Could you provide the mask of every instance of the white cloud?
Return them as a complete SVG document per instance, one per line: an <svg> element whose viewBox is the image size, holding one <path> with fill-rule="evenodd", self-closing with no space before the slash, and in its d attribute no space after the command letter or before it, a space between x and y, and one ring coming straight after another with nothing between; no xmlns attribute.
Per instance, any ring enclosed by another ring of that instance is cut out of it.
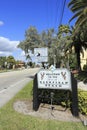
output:
<svg viewBox="0 0 87 130"><path fill-rule="evenodd" d="M17 49L17 45L19 44L19 41L12 41L9 39L4 37L0 37L0 55L7 56L13 54L11 53Z"/></svg>
<svg viewBox="0 0 87 130"><path fill-rule="evenodd" d="M25 52L21 50L21 51L18 57L17 58L18 60L22 59L21 60L25 61L26 57L25 59Z"/></svg>
<svg viewBox="0 0 87 130"><path fill-rule="evenodd" d="M4 22L2 21L0 21L0 26L3 26L4 24Z"/></svg>
<svg viewBox="0 0 87 130"><path fill-rule="evenodd" d="M16 60L19 60L26 61L26 59L24 51L23 51L19 48L15 51L14 51L13 55Z"/></svg>
<svg viewBox="0 0 87 130"><path fill-rule="evenodd" d="M23 50L20 55L20 56L25 57L25 52Z"/></svg>
<svg viewBox="0 0 87 130"><path fill-rule="evenodd" d="M23 51L19 48L17 48L17 44L18 45L20 41L12 41L9 39L4 37L0 37L0 56L7 56L11 55L14 56L15 60L19 60L26 61L25 52Z"/></svg>
<svg viewBox="0 0 87 130"><path fill-rule="evenodd" d="M0 51L0 56L8 56L13 54L10 52L6 52Z"/></svg>

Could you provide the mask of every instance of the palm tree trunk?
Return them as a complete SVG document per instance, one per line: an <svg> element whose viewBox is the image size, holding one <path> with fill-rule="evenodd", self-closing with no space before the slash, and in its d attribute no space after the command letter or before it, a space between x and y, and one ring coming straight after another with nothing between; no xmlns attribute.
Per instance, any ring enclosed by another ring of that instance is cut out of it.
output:
<svg viewBox="0 0 87 130"><path fill-rule="evenodd" d="M78 52L77 54L76 52L77 64L77 68L80 72L81 70L81 63L80 56L80 52Z"/></svg>

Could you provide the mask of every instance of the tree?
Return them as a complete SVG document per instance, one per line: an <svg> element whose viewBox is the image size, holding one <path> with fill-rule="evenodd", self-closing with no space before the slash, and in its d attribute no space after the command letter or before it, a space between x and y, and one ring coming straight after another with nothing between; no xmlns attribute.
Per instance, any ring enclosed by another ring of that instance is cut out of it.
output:
<svg viewBox="0 0 87 130"><path fill-rule="evenodd" d="M56 35L54 29L52 28L50 29L49 29L46 31L42 31L41 36L42 45L46 47L50 48L52 43L53 43L54 40Z"/></svg>
<svg viewBox="0 0 87 130"><path fill-rule="evenodd" d="M76 14L71 18L71 20L70 21L74 19L75 18L77 18L76 23L77 28L78 27L83 26L86 22L87 24L87 0L71 0L68 5L69 8L70 6L70 10L74 13Z"/></svg>
<svg viewBox="0 0 87 130"><path fill-rule="evenodd" d="M85 31L84 32L85 28L84 29L83 31L83 27L81 27L80 30L79 29L77 33L74 28L72 35L72 41L73 39L72 45L74 46L76 55L77 57L78 69L81 70L81 65L80 54L82 53L84 56L84 49L87 49L86 35L85 37L86 34L84 33Z"/></svg>
<svg viewBox="0 0 87 130"><path fill-rule="evenodd" d="M57 47L57 51L59 52L58 56L59 54L60 58L58 58L62 60L63 63L64 61L65 67L68 60L68 56L70 52L71 54L71 45L72 41L71 36L71 31L69 25L62 25L60 26L59 26L58 30L58 34ZM67 52L68 50L68 54Z"/></svg>
<svg viewBox="0 0 87 130"><path fill-rule="evenodd" d="M69 36L70 34L70 29L69 25L60 25L58 29L58 38L65 37Z"/></svg>
<svg viewBox="0 0 87 130"><path fill-rule="evenodd" d="M43 31L41 35L42 42L44 46L44 47L48 47L48 58L49 56L48 60L49 64L54 64L55 53L55 49L57 38L57 34L56 36L55 32L53 28L50 29L46 31Z"/></svg>
<svg viewBox="0 0 87 130"><path fill-rule="evenodd" d="M72 34L72 38L73 42L72 42L75 49L75 50L77 57L78 67L79 71L81 69L80 60L80 53L83 53L83 49L86 49L87 47L87 38L86 34L87 30L86 27L87 29L87 0L71 0L68 5L68 6L73 13L75 14L71 19L70 21L74 19L75 18L77 18L75 23L75 27Z"/></svg>
<svg viewBox="0 0 87 130"><path fill-rule="evenodd" d="M6 58L6 57L1 56L0 59L0 68L5 68Z"/></svg>
<svg viewBox="0 0 87 130"><path fill-rule="evenodd" d="M40 46L41 42L41 40L37 30L35 27L31 26L28 30L25 31L25 40L21 41L18 46L20 48L23 50L24 50L25 54L27 54L28 52L28 57L27 58L29 57L29 50L33 50L31 51L35 50L33 49ZM26 56L27 56L27 55L26 55Z"/></svg>
<svg viewBox="0 0 87 130"><path fill-rule="evenodd" d="M9 69L12 69L13 68L13 64L14 66L16 62L13 56L8 56L7 59L7 64Z"/></svg>

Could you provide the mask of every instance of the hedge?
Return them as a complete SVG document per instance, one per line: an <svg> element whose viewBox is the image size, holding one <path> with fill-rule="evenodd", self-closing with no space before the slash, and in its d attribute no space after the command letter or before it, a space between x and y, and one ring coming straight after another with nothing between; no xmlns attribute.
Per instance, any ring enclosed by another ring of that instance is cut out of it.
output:
<svg viewBox="0 0 87 130"><path fill-rule="evenodd" d="M83 114L87 115L87 91L79 90L78 91L78 99L79 111Z"/></svg>

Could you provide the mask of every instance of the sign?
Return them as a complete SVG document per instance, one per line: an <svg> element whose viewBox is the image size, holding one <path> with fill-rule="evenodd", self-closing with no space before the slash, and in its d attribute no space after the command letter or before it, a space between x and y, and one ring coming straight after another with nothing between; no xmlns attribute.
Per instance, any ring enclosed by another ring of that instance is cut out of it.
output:
<svg viewBox="0 0 87 130"><path fill-rule="evenodd" d="M38 83L38 88L49 89L60 89L71 90L71 75L70 71L64 68L60 69L55 69L54 71L48 70L40 70L37 75Z"/></svg>
<svg viewBox="0 0 87 130"><path fill-rule="evenodd" d="M41 62L47 62L48 60L48 48L34 48L34 55L36 59L36 61L40 63Z"/></svg>

